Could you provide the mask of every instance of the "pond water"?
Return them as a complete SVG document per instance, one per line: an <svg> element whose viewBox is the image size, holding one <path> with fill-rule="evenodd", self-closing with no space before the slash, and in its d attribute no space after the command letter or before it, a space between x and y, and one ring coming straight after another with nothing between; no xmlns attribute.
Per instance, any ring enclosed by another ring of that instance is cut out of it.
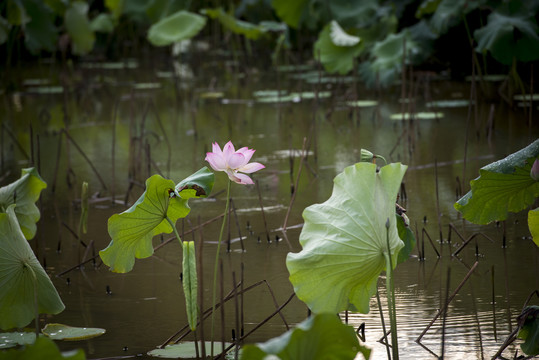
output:
<svg viewBox="0 0 539 360"><path fill-rule="evenodd" d="M20 92L2 95L2 184L17 179L21 168L29 165L31 158L48 184L41 201L42 216L33 246L67 307L59 316L41 316L42 325L53 321L74 326L106 328L106 335L90 340L60 344L62 349L84 348L88 358L98 358L141 355L161 344L187 323L180 280L181 250L175 239L156 250L153 257L136 261L134 270L126 274L111 273L98 259L80 268L72 268L108 245L107 219L133 203L142 194L144 181L150 174L159 173L177 182L206 165L204 158L213 141L222 145L228 140L257 150L252 160L264 163L267 168L252 175L259 187L232 185L232 197L236 213L229 225L230 245L222 248L224 294L230 292L234 282L243 279L244 286L266 281L225 306L224 338L230 342L236 323L246 334L293 294L285 264L286 254L302 250L298 242L304 207L325 201L331 195L333 178L346 167L359 161L362 148L409 165L404 180L407 198L401 199L416 234L426 230L434 242L424 241L425 261L419 261L417 248L395 271L399 347L402 358L431 359L442 353L442 318L438 319L418 344L415 340L435 316L447 296L457 288L477 260L475 271L450 303L445 321L444 356L451 359L479 359L492 357L515 326L515 320L529 294L539 287L539 252L529 237L525 213L511 215L505 225L506 248L502 248L504 225L477 226L463 221L454 208L458 180L465 177L464 193L480 168L525 146L538 137L536 118L529 129L528 113L521 107L510 108L506 103L478 100L469 117L470 82L420 78L414 84L406 83L406 101L401 101L401 86L386 90L354 89L354 79L322 77L316 68L237 72L233 63L206 61L195 65L158 63L143 64L130 60L117 64L82 63L67 71L45 64L23 71ZM180 232L198 243L202 242L204 308L211 307L212 271L221 219L210 221L224 213L227 176L218 172L212 198L190 201L191 214L177 225ZM247 337L246 343L266 341L306 318L308 308L295 297L282 310L283 317L275 316ZM372 298L370 314L340 314L356 328L365 323L365 345L373 350L372 359L386 359L386 348L378 341L383 335L376 299ZM80 213L80 190L82 181L88 181L91 194L88 229L81 239L90 246L87 255L68 228L77 230ZM448 107L433 108L442 114L432 119L394 120L390 116L403 111L428 112L430 100L451 100ZM493 241L480 236L455 256L450 256L463 242L453 233L450 244L447 240L450 223L465 237L480 231ZM350 108L346 101L374 100L373 106ZM308 147L306 162L300 167L304 140ZM381 276L380 293L384 310L387 305ZM279 90L286 91L277 100L266 97ZM285 240L281 230L290 207ZM168 236L154 238L155 247L168 240ZM294 203L290 194L299 173ZM219 314L216 329L218 339L222 339ZM518 347L513 345L504 354L513 354ZM202 231L190 231L206 221ZM445 240L440 242L439 223ZM205 337L211 332L206 320Z"/></svg>

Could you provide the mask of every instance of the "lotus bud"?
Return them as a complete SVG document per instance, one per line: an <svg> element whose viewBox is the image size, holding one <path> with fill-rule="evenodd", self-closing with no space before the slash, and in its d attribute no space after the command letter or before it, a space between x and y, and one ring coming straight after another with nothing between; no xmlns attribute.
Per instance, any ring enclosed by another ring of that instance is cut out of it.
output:
<svg viewBox="0 0 539 360"><path fill-rule="evenodd" d="M539 159L535 159L535 160L531 169L530 174L531 178L536 181L539 181Z"/></svg>
<svg viewBox="0 0 539 360"><path fill-rule="evenodd" d="M372 162L374 157L374 154L371 152L367 150L363 149L361 149L360 156L360 161L363 162Z"/></svg>

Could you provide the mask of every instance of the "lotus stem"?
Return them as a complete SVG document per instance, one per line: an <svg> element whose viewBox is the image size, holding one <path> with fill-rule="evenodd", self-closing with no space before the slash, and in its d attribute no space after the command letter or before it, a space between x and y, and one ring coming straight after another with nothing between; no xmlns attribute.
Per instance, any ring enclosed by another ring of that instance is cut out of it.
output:
<svg viewBox="0 0 539 360"><path fill-rule="evenodd" d="M392 349L393 360L399 360L397 331L396 314L395 299L393 279L393 266L392 262L390 245L389 240L389 227L390 223L388 218L386 222L386 232L387 252L383 252L386 259L386 288L388 304L389 315L390 321L391 337Z"/></svg>
<svg viewBox="0 0 539 360"><path fill-rule="evenodd" d="M37 276L32 268L29 264L25 263L23 266L29 270L32 276L34 292L34 300L35 322L35 327L36 341L39 336L39 316L38 297Z"/></svg>
<svg viewBox="0 0 539 360"><path fill-rule="evenodd" d="M214 353L214 343L213 339L214 333L214 328L216 300L217 273L220 250L224 228L226 223L229 210L230 202L231 182L232 181L228 180L227 190L227 194L225 210L222 224L219 235L217 248L214 266L213 283L212 296L211 331L211 335L210 339L211 343L211 356L213 359Z"/></svg>
<svg viewBox="0 0 539 360"><path fill-rule="evenodd" d="M172 221L167 215L165 218L169 223L171 226L173 230L175 235L183 249L183 243L179 234L174 223Z"/></svg>

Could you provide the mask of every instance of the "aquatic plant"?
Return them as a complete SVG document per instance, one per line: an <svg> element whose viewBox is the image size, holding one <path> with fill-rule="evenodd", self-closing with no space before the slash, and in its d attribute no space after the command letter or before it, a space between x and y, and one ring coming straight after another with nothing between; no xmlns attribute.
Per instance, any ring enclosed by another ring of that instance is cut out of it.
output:
<svg viewBox="0 0 539 360"><path fill-rule="evenodd" d="M375 163L361 162L347 168L340 174L335 177L332 195L326 202L307 207L303 213L305 223L299 239L303 249L298 253L289 253L286 263L296 295L315 313L327 313L334 314L349 309L368 314L370 298L377 292L377 283L381 271L385 270L389 313L391 320L392 346L394 358L398 358L398 348L392 272L398 261L399 252L406 246L399 236L395 211L395 203L402 179L407 167L399 163L388 164L378 169Z"/></svg>
<svg viewBox="0 0 539 360"><path fill-rule="evenodd" d="M355 359L358 352L361 352L365 359L369 359L370 355L370 350L360 344L352 326L343 324L339 318L333 314L315 314L302 322L292 329L278 337L271 339L266 342L253 345L245 345L240 352L240 359L251 360L259 360L272 358L274 357L283 360L306 360L325 359L332 358L344 360L349 359Z"/></svg>
<svg viewBox="0 0 539 360"><path fill-rule="evenodd" d="M222 171L226 173L229 179L227 186L226 202L224 216L219 235L214 265L212 299L211 336L213 340L214 321L214 317L216 302L217 276L218 262L224 229L227 219L230 204L231 182L245 185L253 183L252 179L247 175L240 173L253 173L266 167L260 163L256 162L249 163L256 150L243 147L236 151L233 143L230 141L225 144L222 150L216 141L212 146L212 152L208 152L205 159L215 171Z"/></svg>
<svg viewBox="0 0 539 360"><path fill-rule="evenodd" d="M476 224L487 224L494 221L501 221L506 220L509 212L519 212L531 206L539 195L539 183L536 178L537 163L539 156L539 139L526 147L510 155L505 158L482 167L479 171L480 176L470 182L471 190L454 204L455 209L462 213L465 219ZM528 211L528 225L534 241L539 247L539 208Z"/></svg>
<svg viewBox="0 0 539 360"><path fill-rule="evenodd" d="M40 212L35 203L39 198L42 190L47 186L35 168L27 168L22 170L21 177L12 183L0 188L0 277L2 281L2 292L0 292L0 329L7 329L26 326L34 319L36 320L36 334L39 330L37 322L39 313L57 314L63 310L64 306L54 286L43 268L35 256L27 240L33 238L36 233L36 223L40 217Z"/></svg>
<svg viewBox="0 0 539 360"><path fill-rule="evenodd" d="M230 141L223 147L222 151L218 144L213 142L212 147L213 152L208 152L205 159L215 171L222 171L226 173L231 181L240 184L254 184L251 178L244 174L253 173L266 167L260 163L256 162L249 163L249 162L255 151L244 146L236 151L231 141Z"/></svg>
<svg viewBox="0 0 539 360"><path fill-rule="evenodd" d="M114 272L124 273L132 270L136 258L146 258L153 254L152 238L159 234L173 232L183 248L183 286L189 325L194 331L197 323L197 286L196 265L194 243L190 241L182 241L175 226L177 220L188 215L190 211L188 204L188 199L208 196L213 186L214 180L214 174L204 167L175 185L172 180L165 179L159 175L154 175L147 179L145 191L131 207L122 213L112 215L108 221L108 231L112 240L108 246L99 253L102 260Z"/></svg>
<svg viewBox="0 0 539 360"><path fill-rule="evenodd" d="M26 326L34 319L36 320L36 333L39 329L37 320L40 313L57 314L63 311L65 307L49 277L35 256L19 225L15 212L16 204L11 204L4 212L0 213L0 277L2 281L2 290L0 294L0 329L20 328Z"/></svg>

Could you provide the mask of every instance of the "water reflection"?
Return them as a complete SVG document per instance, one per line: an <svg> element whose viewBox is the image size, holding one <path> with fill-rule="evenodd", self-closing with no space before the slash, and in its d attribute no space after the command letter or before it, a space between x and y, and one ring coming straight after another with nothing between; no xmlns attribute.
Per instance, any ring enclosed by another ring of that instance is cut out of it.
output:
<svg viewBox="0 0 539 360"><path fill-rule="evenodd" d="M280 232L291 200L291 189L299 170L302 145L306 137L310 146L300 178L286 233L294 252L300 251L301 213L306 206L326 200L331 193L333 176L359 160L361 147L409 165L405 180L408 198L402 202L417 234L427 230L442 258L438 259L428 240L424 239L425 261L419 261L415 250L411 259L396 269L398 329L402 358L430 359L441 353L442 318L437 320L419 344L414 342L445 301L447 268L451 268L450 292L456 288L477 259L478 268L452 301L446 317L444 351L447 359L478 359L491 356L502 343L528 294L539 285L538 251L528 237L525 214L510 215L506 227L507 249L500 248L504 229L493 224L481 227L463 223L453 206L458 180L463 178L467 108L444 109L444 118L408 121L390 120L390 116L403 108L396 95L390 91L377 97L378 106L351 110L342 106L349 83L326 83L324 88L336 97L316 100L306 98L285 104L255 102L254 90L275 89L274 79L258 78L237 79L228 74L197 74L196 83L184 78L183 70L172 77L162 76L167 69L140 70L140 65L112 73L105 67L88 67L79 69L90 83L63 87L63 92L26 89L18 96L18 106L9 105L14 99L4 99L1 121L13 134L13 139L3 132L2 167L13 178L30 158L30 130L40 138L39 156L33 160L50 186L56 178L56 192L44 192L39 240L51 276L75 266L83 252L64 224L77 228L80 183L88 180L94 199L84 240L94 241L96 252L110 242L106 226L108 217L126 208L103 199L114 189L117 201L131 203L139 197L146 176L159 171L177 182L206 164L203 157L213 141L223 143L229 140L258 150L253 158L268 166L257 175L267 225L263 219L256 187L234 187L232 192L242 239L242 247L234 220L230 226L230 253L223 253L224 287L232 289L232 272L248 286L264 279L269 283L279 305L286 301L293 291L284 263L289 249ZM77 344L62 344L63 348L83 347L90 358L143 353L157 346L186 323L180 280L180 250L176 240L160 247L150 259L138 260L132 273L119 275L89 263L83 268L53 279L67 308L58 316L42 319L71 325L107 328L107 335ZM487 137L481 124L471 124L465 171L466 182L476 176L478 168L528 144L538 134L523 127L523 109L512 111L497 103L495 131ZM198 242L203 241L204 307L211 305L211 270L220 221L211 222L200 231L191 231L200 223L219 217L224 209L226 177L218 173L212 199L191 202L192 216L177 225L181 234ZM243 299L243 326L248 331L274 311L275 305L268 288L262 285L246 293ZM385 349L377 340L383 336L375 298L369 314L349 314L349 322L356 327L365 322L366 345L374 349L373 359L385 358ZM480 230L496 242L480 240L471 243L456 257L450 256L463 241L456 236L440 244L438 220L445 238L451 222L465 238ZM283 320L277 315L246 340L262 342L287 330ZM305 305L295 298L282 311L288 324L299 323L308 314ZM440 101L454 93L467 94L469 84L431 83ZM290 78L279 85L291 92L303 93L319 85ZM235 322L234 304L225 305L226 321L224 335L228 341ZM223 100L199 95L210 90L224 93ZM100 183L85 156L105 180L107 191ZM61 80L53 78L36 85L60 86ZM416 109L428 111L425 99L417 98ZM67 129L74 142L60 138L60 129ZM373 91L361 91L360 97L373 99ZM489 107L480 103L479 113L487 116ZM438 174L439 217L438 217L435 170ZM155 247L168 240L167 236L153 240ZM38 68L27 77L42 79ZM61 253L55 252L61 239ZM381 289L382 304L387 304Z"/></svg>

